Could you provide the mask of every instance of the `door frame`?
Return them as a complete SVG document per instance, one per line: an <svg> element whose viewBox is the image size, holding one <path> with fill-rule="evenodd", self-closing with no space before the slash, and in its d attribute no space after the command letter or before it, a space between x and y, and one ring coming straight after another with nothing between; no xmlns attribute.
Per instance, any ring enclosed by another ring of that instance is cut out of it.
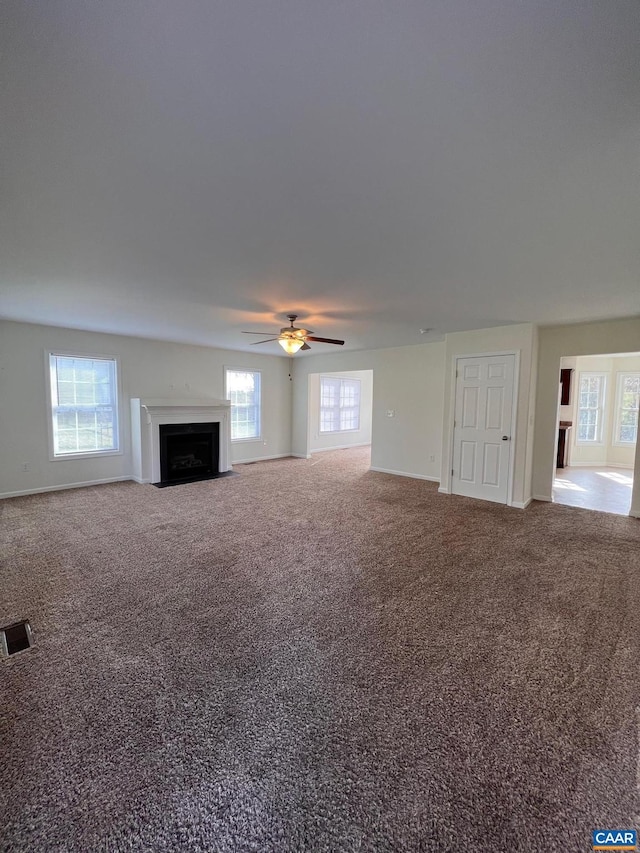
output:
<svg viewBox="0 0 640 853"><path fill-rule="evenodd" d="M457 391L457 380L458 362L462 359L508 356L514 356L514 370L511 419L512 417L511 436L509 454L509 467L507 485L507 495L506 506L514 506L513 497L513 489L515 470L515 461L517 436L517 426L520 356L520 350L506 350L504 351L495 351L457 354L452 357L451 372L451 388L449 412L449 427L450 443L448 465L448 471L451 472L453 468L454 447L454 426ZM452 490L451 474L449 474L449 494L455 494Z"/></svg>

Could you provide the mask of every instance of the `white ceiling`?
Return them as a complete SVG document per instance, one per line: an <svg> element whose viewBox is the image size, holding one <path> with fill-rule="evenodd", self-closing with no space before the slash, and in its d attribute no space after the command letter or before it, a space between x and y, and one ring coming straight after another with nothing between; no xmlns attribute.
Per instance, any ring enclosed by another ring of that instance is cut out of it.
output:
<svg viewBox="0 0 640 853"><path fill-rule="evenodd" d="M253 0L6 0L0 10L1 88L0 317L243 349L252 341L241 329L276 330L292 310L320 336L344 338L351 349L420 343L449 332L517 322L558 323L640 314L640 5L637 0ZM275 342L259 348L264 353L282 353Z"/></svg>

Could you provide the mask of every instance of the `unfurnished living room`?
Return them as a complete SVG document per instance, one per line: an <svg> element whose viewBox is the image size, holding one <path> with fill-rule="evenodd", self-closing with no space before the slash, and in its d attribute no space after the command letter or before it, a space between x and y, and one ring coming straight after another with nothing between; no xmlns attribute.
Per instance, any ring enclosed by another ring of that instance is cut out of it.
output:
<svg viewBox="0 0 640 853"><path fill-rule="evenodd" d="M0 13L0 851L78 853L133 851L269 852L462 851L545 853L637 848L640 813L640 442L640 5L634 0L427 0L316 2L309 0L7 0Z"/></svg>

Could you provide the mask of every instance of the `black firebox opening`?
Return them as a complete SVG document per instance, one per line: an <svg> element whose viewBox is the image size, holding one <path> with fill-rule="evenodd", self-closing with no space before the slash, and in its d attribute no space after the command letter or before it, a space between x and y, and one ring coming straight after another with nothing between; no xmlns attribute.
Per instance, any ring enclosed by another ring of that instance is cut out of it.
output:
<svg viewBox="0 0 640 853"><path fill-rule="evenodd" d="M169 484L189 482L216 477L219 473L219 422L210 423L174 424L163 424L159 425L161 484Z"/></svg>

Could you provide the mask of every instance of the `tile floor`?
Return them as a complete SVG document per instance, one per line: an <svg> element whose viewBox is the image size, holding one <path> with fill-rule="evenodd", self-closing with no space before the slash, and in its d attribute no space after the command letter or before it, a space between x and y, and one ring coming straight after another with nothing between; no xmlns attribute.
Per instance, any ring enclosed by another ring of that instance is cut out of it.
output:
<svg viewBox="0 0 640 853"><path fill-rule="evenodd" d="M630 507L634 470L600 466L587 468L582 467L557 469L553 486L553 501L557 503L619 514L627 515Z"/></svg>

